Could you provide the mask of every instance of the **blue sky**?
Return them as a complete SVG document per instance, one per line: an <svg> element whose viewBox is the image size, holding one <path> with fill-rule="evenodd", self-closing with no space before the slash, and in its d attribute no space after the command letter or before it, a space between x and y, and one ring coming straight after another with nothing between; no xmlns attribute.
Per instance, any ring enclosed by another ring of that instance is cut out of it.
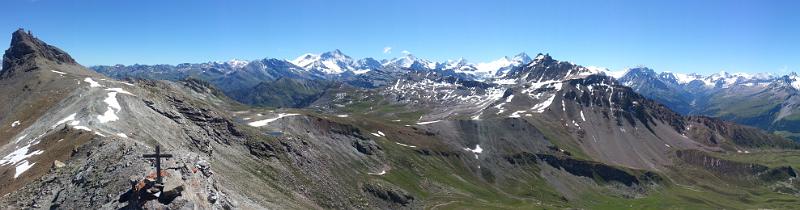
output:
<svg viewBox="0 0 800 210"><path fill-rule="evenodd" d="M419 57L438 61L463 57L474 62L488 61L524 51L532 55L546 51L557 59L571 61L578 64L605 67L615 70L644 64L659 71L711 73L723 70L731 72L772 72L799 71L800 62L800 1L602 1L584 0L540 1L466 0L454 1L410 0L334 1L310 0L274 1L194 0L178 1L148 0L126 1L87 0L75 1L37 0L5 0L0 15L0 40L10 40L10 33L19 27L30 29L38 37L69 52L84 65L111 64L174 64L186 62L200 62L238 58L251 60L267 57L292 59L306 52L318 53L338 49L355 58L368 57L385 58L402 56L401 51L408 51ZM392 47L391 53L384 53L385 47Z"/></svg>

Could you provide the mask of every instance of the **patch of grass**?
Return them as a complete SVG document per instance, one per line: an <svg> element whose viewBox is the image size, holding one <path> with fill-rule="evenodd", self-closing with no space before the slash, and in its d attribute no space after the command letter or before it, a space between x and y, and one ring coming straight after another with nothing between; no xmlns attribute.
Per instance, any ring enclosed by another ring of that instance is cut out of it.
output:
<svg viewBox="0 0 800 210"><path fill-rule="evenodd" d="M773 134L784 137L790 139L800 142L800 133L795 132L783 131L775 131Z"/></svg>
<svg viewBox="0 0 800 210"><path fill-rule="evenodd" d="M384 97L379 95L377 96L370 96L363 100L354 101L351 103L337 109L338 112L349 113L353 115L360 115L370 117L374 119L384 119L384 121L388 122L392 120L399 120L402 122L415 122L427 111L422 109L412 109L404 105L390 103L383 98Z"/></svg>
<svg viewBox="0 0 800 210"><path fill-rule="evenodd" d="M548 140L553 144L566 151L570 152L570 153L574 159L587 160L592 160L588 155L584 153L580 146L574 141L568 139L572 138L569 133L564 133L564 128L558 128L555 126L562 126L557 123L542 122L539 118L525 118L527 122L532 124L541 131L544 136Z"/></svg>
<svg viewBox="0 0 800 210"><path fill-rule="evenodd" d="M609 196L595 192L587 192L577 204L590 209L753 209L758 208L791 209L800 204L800 197L773 192L765 186L755 186L745 187L724 181L715 175L704 170L687 166L679 166L667 175L676 182L661 187L642 198L630 199Z"/></svg>
<svg viewBox="0 0 800 210"><path fill-rule="evenodd" d="M769 167L790 166L796 169L800 169L800 151L792 150L781 150L771 151L753 151L750 153L728 153L722 154L714 153L718 156L725 159L749 163L755 163L765 165Z"/></svg>
<svg viewBox="0 0 800 210"><path fill-rule="evenodd" d="M717 102L714 108L721 111L716 114L718 116L733 116L733 118L750 118L760 116L764 114L769 112L777 106L780 106L780 104L775 102L775 100L771 100L767 98L761 98L744 101L734 98L718 98Z"/></svg>
<svg viewBox="0 0 800 210"><path fill-rule="evenodd" d="M513 190L498 187L487 182L480 177L477 167L464 165L463 160L453 157L430 156L420 155L411 148L403 147L387 141L380 141L389 159L393 161L393 168L386 175L372 178L379 178L405 189L424 201L425 208L446 209L545 209L547 203L554 203L555 191L546 184L541 178L528 180L524 183L518 183Z"/></svg>

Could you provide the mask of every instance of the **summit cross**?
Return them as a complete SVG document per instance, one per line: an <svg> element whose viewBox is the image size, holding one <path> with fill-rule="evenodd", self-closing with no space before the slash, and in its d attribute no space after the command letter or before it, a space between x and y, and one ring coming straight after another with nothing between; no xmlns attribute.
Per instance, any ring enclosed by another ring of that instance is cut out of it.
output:
<svg viewBox="0 0 800 210"><path fill-rule="evenodd" d="M162 180L161 171L161 158L171 158L174 156L171 154L162 154L160 151L160 146L157 145L155 148L155 154L145 154L144 153L143 158L155 158L156 174L157 177L156 182L160 184L163 184Z"/></svg>

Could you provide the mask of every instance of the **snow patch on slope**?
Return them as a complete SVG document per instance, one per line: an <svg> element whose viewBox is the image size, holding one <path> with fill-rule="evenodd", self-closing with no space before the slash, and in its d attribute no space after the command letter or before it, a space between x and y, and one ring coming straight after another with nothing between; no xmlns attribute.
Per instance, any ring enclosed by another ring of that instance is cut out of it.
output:
<svg viewBox="0 0 800 210"><path fill-rule="evenodd" d="M435 123L440 121L441 120L437 120L433 121L428 121L415 123L418 125L425 125Z"/></svg>
<svg viewBox="0 0 800 210"><path fill-rule="evenodd" d="M52 126L51 125L51 129L56 127L61 124L66 123L66 122L75 120L77 113L74 113L70 115L57 122Z"/></svg>
<svg viewBox="0 0 800 210"><path fill-rule="evenodd" d="M324 71L325 73L330 74L338 74L342 72L344 72L343 71L340 66L339 66L334 62L336 61L328 60L324 60L326 61L322 61L322 63L327 69L327 71Z"/></svg>
<svg viewBox="0 0 800 210"><path fill-rule="evenodd" d="M580 112L580 115L583 121L585 122L586 120L585 116L584 115L584 114L582 109Z"/></svg>
<svg viewBox="0 0 800 210"><path fill-rule="evenodd" d="M464 148L465 151L469 151L475 154L475 158L477 159L479 158L479 154L481 154L483 150L480 146L481 145L476 145L476 149Z"/></svg>
<svg viewBox="0 0 800 210"><path fill-rule="evenodd" d="M279 113L277 117L261 120L256 121L248 123L248 125L255 127L260 127L265 126L271 122L275 121L284 117L292 116L296 116L300 114L292 113Z"/></svg>
<svg viewBox="0 0 800 210"><path fill-rule="evenodd" d="M412 148L416 148L418 146L403 144L404 143L394 142L397 144L401 146Z"/></svg>
<svg viewBox="0 0 800 210"><path fill-rule="evenodd" d="M385 174L388 172L385 170L380 171L382 172L374 173L367 173L370 175L375 175L380 176Z"/></svg>
<svg viewBox="0 0 800 210"><path fill-rule="evenodd" d="M30 163L26 160L22 160L20 164L17 165L15 169L15 173L14 177L15 179L24 172L31 168L32 166L36 164L37 163Z"/></svg>
<svg viewBox="0 0 800 210"><path fill-rule="evenodd" d="M42 154L44 152L40 150L29 152L29 150L32 144L27 145L19 148L4 157L0 161L0 165L16 165L14 178L16 178L25 171L31 168L35 163L30 164L26 159L36 155Z"/></svg>
<svg viewBox="0 0 800 210"><path fill-rule="evenodd" d="M92 78L88 77L84 79L84 82L86 82L90 84L90 87L102 87L99 83L93 80Z"/></svg>
<svg viewBox="0 0 800 210"><path fill-rule="evenodd" d="M103 115L101 115L97 116L97 120L98 119L100 123L105 123L115 121L119 119L119 117L115 114L121 110L121 107L119 103L116 98L117 92L110 92L108 93L107 94L107 98L103 101L108 105L107 109Z"/></svg>
<svg viewBox="0 0 800 210"><path fill-rule="evenodd" d="M538 113L543 113L552 103L555 98L555 94L553 94L550 98L532 107L531 110L533 110Z"/></svg>

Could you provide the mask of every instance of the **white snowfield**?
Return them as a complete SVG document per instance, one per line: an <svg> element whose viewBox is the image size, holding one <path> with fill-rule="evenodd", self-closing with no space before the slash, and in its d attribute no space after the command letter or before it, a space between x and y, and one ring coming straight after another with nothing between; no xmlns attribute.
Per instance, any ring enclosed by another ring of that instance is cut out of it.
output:
<svg viewBox="0 0 800 210"><path fill-rule="evenodd" d="M792 81L791 85L797 90L800 90L800 76L794 75L793 74L790 78Z"/></svg>
<svg viewBox="0 0 800 210"><path fill-rule="evenodd" d="M479 154L482 153L483 149L481 148L479 144L476 144L476 148L475 149L465 148L464 149L465 151L469 151L474 153L475 154L475 158L477 159L479 158Z"/></svg>
<svg viewBox="0 0 800 210"><path fill-rule="evenodd" d="M383 132L379 131L375 132L377 133L370 133L374 136L379 137L384 137L386 136Z"/></svg>
<svg viewBox="0 0 800 210"><path fill-rule="evenodd" d="M70 115L57 122L52 126L51 125L51 129L56 127L69 121L74 121L77 115L77 113L74 113Z"/></svg>
<svg viewBox="0 0 800 210"><path fill-rule="evenodd" d="M555 98L556 95L554 93L550 98L538 104L534 105L531 109L538 113L543 113L552 103Z"/></svg>
<svg viewBox="0 0 800 210"><path fill-rule="evenodd" d="M440 122L440 120L437 120L433 121L428 121L415 123L418 125L425 125L435 123Z"/></svg>
<svg viewBox="0 0 800 210"><path fill-rule="evenodd" d="M107 96L103 101L107 104L107 108L103 115L98 115L97 118L100 123L105 123L115 121L121 119L115 114L121 112L122 108L117 98L118 93L130 95L134 95L129 92L121 88L108 88L107 91L108 91Z"/></svg>
<svg viewBox="0 0 800 210"><path fill-rule="evenodd" d="M102 87L99 83L93 80L92 78L88 77L84 79L84 82L86 82L90 84L90 87Z"/></svg>
<svg viewBox="0 0 800 210"><path fill-rule="evenodd" d="M580 112L580 115L583 121L585 122L586 120L585 116L584 115L584 114L582 109Z"/></svg>
<svg viewBox="0 0 800 210"><path fill-rule="evenodd" d="M279 113L277 117L261 120L256 121L248 123L248 125L255 127L260 127L265 126L270 123L279 119L284 118L282 117L295 116L299 115L301 114L291 113Z"/></svg>
<svg viewBox="0 0 800 210"><path fill-rule="evenodd" d="M522 114L526 112L527 111L521 110L513 112L510 116L509 114L509 118L519 118L522 116L519 114Z"/></svg>
<svg viewBox="0 0 800 210"><path fill-rule="evenodd" d="M401 146L412 148L416 148L418 146L403 144L404 143L394 142L397 144Z"/></svg>
<svg viewBox="0 0 800 210"><path fill-rule="evenodd" d="M388 172L385 170L380 171L382 172L374 173L367 173L370 175L377 175L379 176L384 175Z"/></svg>
<svg viewBox="0 0 800 210"><path fill-rule="evenodd" d="M14 177L15 179L18 178L21 174L29 169L35 164L37 163L33 162L35 163L30 163L26 160L23 160L17 165L15 169L15 173Z"/></svg>
<svg viewBox="0 0 800 210"><path fill-rule="evenodd" d="M98 119L100 123L105 123L115 121L119 119L119 118L115 113L115 109L117 113L121 108L121 107L116 99L116 92L109 92L107 98L103 101L108 104L107 109L103 114L104 115L98 115L97 118Z"/></svg>
<svg viewBox="0 0 800 210"><path fill-rule="evenodd" d="M0 165L15 165L16 169L14 178L16 178L21 174L32 167L35 163L30 163L25 159L27 159L33 156L38 155L44 152L40 150L29 152L30 147L34 144L31 143L17 149L11 153L0 159Z"/></svg>
<svg viewBox="0 0 800 210"><path fill-rule="evenodd" d="M105 90L110 91L120 93L131 95L133 95L131 96L135 95L121 88L108 88Z"/></svg>
<svg viewBox="0 0 800 210"><path fill-rule="evenodd" d="M85 126L74 126L73 128L75 129L87 131L91 132L92 130L89 128Z"/></svg>
<svg viewBox="0 0 800 210"><path fill-rule="evenodd" d="M25 134L23 135L16 139L18 140L14 141L15 144L18 143L24 139L26 138L24 137L28 137L28 134Z"/></svg>

